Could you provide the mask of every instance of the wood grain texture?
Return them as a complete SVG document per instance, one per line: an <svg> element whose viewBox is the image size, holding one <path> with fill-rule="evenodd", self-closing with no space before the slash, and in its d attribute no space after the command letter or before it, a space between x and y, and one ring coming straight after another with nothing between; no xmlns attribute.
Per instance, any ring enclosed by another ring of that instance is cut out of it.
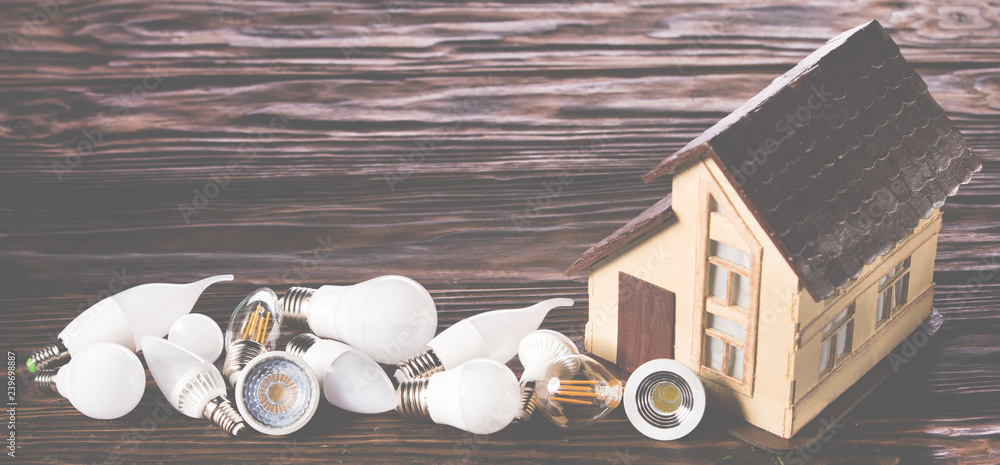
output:
<svg viewBox="0 0 1000 465"><path fill-rule="evenodd" d="M242 296L257 286L356 282L385 273L405 274L427 285L439 305L441 328L479 311L522 306L556 295L577 299L575 307L554 312L544 324L581 342L587 302L586 278L561 272L588 248L667 194L669 181L643 185L639 177L836 34L873 18L880 20L983 162L984 169L946 205L936 270L936 305L946 316L940 335L864 403L821 449L786 458L758 451L707 424L679 442L645 440L619 412L590 429L567 432L541 424L479 438L447 427L407 422L392 414L365 417L322 406L316 420L295 436L228 439L205 423L161 408L162 398L150 380L144 400L133 413L117 421L89 421L64 401L23 386L18 392L17 459L26 463L635 463L860 464L997 463L1000 459L1000 313L1000 4L865 0L854 3L607 1L451 3L445 2L357 2L60 0L46 12L36 1L10 0L0 10L0 348L16 352L18 363L58 333L84 306L118 288L148 282L182 282L217 273L235 273L239 281L211 288L195 308L222 323Z"/></svg>

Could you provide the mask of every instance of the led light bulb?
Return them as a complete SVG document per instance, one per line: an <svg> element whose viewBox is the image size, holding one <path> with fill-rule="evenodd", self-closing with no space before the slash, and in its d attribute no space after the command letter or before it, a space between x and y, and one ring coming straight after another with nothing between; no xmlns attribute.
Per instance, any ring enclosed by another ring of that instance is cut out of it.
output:
<svg viewBox="0 0 1000 465"><path fill-rule="evenodd" d="M211 318L206 315L198 313L193 313L180 317L171 327L167 336L167 340L190 351L207 362L214 363L222 353L224 346L224 336L218 324Z"/></svg>
<svg viewBox="0 0 1000 465"><path fill-rule="evenodd" d="M532 306L520 309L490 311L478 314L460 321L442 332L432 339L422 351L398 363L395 377L397 381L422 377L452 368L474 358L489 358L501 363L507 363L517 354L518 344L526 336L537 329L549 311L556 307L573 305L573 299L557 298L543 301Z"/></svg>
<svg viewBox="0 0 1000 465"><path fill-rule="evenodd" d="M119 344L135 352L143 336L164 337L171 326L179 317L189 313L204 290L213 283L234 280L233 275L218 275L187 284L176 284L154 283L140 285L101 300L77 316L58 336L54 344L32 355L26 362L29 371L33 373L37 370L51 368L63 363L83 348L98 342L110 342Z"/></svg>
<svg viewBox="0 0 1000 465"><path fill-rule="evenodd" d="M141 363L133 351L123 346L113 343L93 343L75 353L71 361L55 370L39 371L35 379L37 385L42 389L57 393L67 398L76 409L88 417L96 419L111 419L120 418L130 412L137 406L143 395L145 387L145 372Z"/></svg>
<svg viewBox="0 0 1000 465"><path fill-rule="evenodd" d="M225 337L226 355L223 366L222 373L230 385L234 386L239 373L250 360L264 352L273 350L280 336L281 315L278 309L278 298L271 289L265 287L253 291L235 309L231 317Z"/></svg>
<svg viewBox="0 0 1000 465"><path fill-rule="evenodd" d="M435 373L429 377L407 380L400 384L397 390L398 400L397 411L406 418L419 419L429 419L436 423L449 425L476 434L490 434L499 431L511 423L518 410L520 393L517 379L509 368L493 360L481 358L472 360L451 370Z"/></svg>
<svg viewBox="0 0 1000 465"><path fill-rule="evenodd" d="M520 379L521 393L521 400L520 409L515 419L519 423L530 419L536 407L535 396L536 381L542 379L548 362L558 357L566 355L579 354L579 350L573 342L563 334L549 330L539 330L530 334L519 343L518 356L524 370Z"/></svg>
<svg viewBox="0 0 1000 465"><path fill-rule="evenodd" d="M226 396L226 385L219 370L213 365L191 352L178 345L163 339L146 336L141 342L142 351L150 372L155 382L168 401L176 410L192 418L204 418L233 436L238 437L245 432L246 426L232 403Z"/></svg>
<svg viewBox="0 0 1000 465"><path fill-rule="evenodd" d="M678 361L667 359L657 359L645 363L637 368L628 379L624 393L624 402L626 414L630 422L645 436L659 440L674 440L683 437L692 431L700 422L705 412L706 398L704 387L693 371Z"/></svg>
<svg viewBox="0 0 1000 465"><path fill-rule="evenodd" d="M260 354L248 363L240 373L235 386L237 408L247 423L259 432L270 435L284 435L297 431L310 421L317 409L320 395L318 381L311 367L299 357L284 351L273 351Z"/></svg>
<svg viewBox="0 0 1000 465"><path fill-rule="evenodd" d="M336 406L352 412L370 414L386 412L395 408L395 389L391 381L379 364L365 354L341 342L324 339L309 333L302 333L292 338L286 346L286 351L300 357L312 368L327 401Z"/></svg>
<svg viewBox="0 0 1000 465"><path fill-rule="evenodd" d="M588 356L576 354L558 357L545 365L544 372L536 384L536 401L538 410L553 423L563 428L572 429L589 425L605 416L621 403L624 387L622 382L616 378L602 365Z"/></svg>
<svg viewBox="0 0 1000 465"><path fill-rule="evenodd" d="M433 337L437 327L437 310L429 293L416 281L402 276L388 275L378 277L350 286L338 286L328 285L315 289L295 287L288 290L281 302L285 322L291 327L309 329L320 337L342 341L363 352L380 363L393 364L418 351Z"/></svg>

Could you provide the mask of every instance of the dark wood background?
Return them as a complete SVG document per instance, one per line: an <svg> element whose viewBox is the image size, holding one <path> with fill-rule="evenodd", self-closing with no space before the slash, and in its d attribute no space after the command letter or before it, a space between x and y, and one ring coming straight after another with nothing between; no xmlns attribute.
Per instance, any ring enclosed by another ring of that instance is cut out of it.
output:
<svg viewBox="0 0 1000 465"><path fill-rule="evenodd" d="M162 396L150 380L140 407L117 421L95 421L78 414L65 399L41 395L33 386L19 385L16 426L17 463L505 463L842 464L1000 463L1000 14L1000 4L890 1L800 4L777 2L566 1L543 3L357 2L65 0L2 1L0 10L0 348L15 352L19 366L31 351L45 345L83 308L111 290L148 282L185 282L213 274L234 272L237 282L212 286L195 308L223 323L237 301L254 287L357 282L382 274L404 274L424 283L438 302L441 328L479 311L521 306L556 295L577 299L574 308L554 312L542 326L567 333L581 345L587 305L586 278L562 273L584 250L669 192L669 179L644 186L639 177L831 37L875 17L884 24L984 162L984 170L947 203L936 268L936 305L947 317L939 335L895 378L875 392L820 449L784 457L756 450L707 423L679 442L657 442L640 437L620 412L588 430L564 431L541 424L479 438L448 427L402 421L394 414L354 416L324 404L310 426L290 437L249 436L233 441L203 422L173 412L165 421L152 418Z"/></svg>

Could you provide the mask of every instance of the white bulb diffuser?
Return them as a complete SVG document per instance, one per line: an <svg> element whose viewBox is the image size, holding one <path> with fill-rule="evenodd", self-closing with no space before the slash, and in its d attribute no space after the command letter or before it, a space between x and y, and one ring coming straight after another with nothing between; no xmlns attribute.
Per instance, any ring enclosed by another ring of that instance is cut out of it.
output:
<svg viewBox="0 0 1000 465"><path fill-rule="evenodd" d="M396 275L386 275L348 286L325 285L315 289L300 287L291 287L280 302L285 321L290 327L310 330L320 337L344 342L368 355L379 363L394 364L418 351L433 337L437 327L437 311L433 299L423 286L409 278Z"/></svg>
<svg viewBox="0 0 1000 465"><path fill-rule="evenodd" d="M226 396L226 385L219 370L213 365L191 352L178 345L163 339L146 336L141 342L142 351L150 372L160 390L174 408L188 417L206 419L236 438L245 432L246 426L232 403Z"/></svg>
<svg viewBox="0 0 1000 465"><path fill-rule="evenodd" d="M94 343L105 342L117 343L135 352L143 336L163 337L178 318L189 313L205 289L213 283L234 280L233 275L218 275L187 284L150 283L132 287L98 302L80 314L58 335L56 343L32 355L26 362L30 372L53 367L63 363L82 349Z"/></svg>
<svg viewBox="0 0 1000 465"><path fill-rule="evenodd" d="M145 372L141 363L133 351L121 345L112 343L93 343L79 350L68 363L54 370L39 371L35 379L37 385L42 389L57 393L68 399L75 408L83 414L94 419L116 419L128 414L137 406L143 395L145 387Z"/></svg>
<svg viewBox="0 0 1000 465"><path fill-rule="evenodd" d="M167 340L190 351L207 362L214 363L221 354L224 348L224 336L218 324L211 318L206 315L198 313L193 313L180 317L171 327L167 336Z"/></svg>
<svg viewBox="0 0 1000 465"><path fill-rule="evenodd" d="M395 408L395 389L392 382L380 365L370 357L348 345L340 342L321 338L311 333L302 333L292 338L286 346L286 351L300 357L312 368L327 401L336 406L355 413L372 414L386 412Z"/></svg>
<svg viewBox="0 0 1000 465"><path fill-rule="evenodd" d="M555 307L572 306L574 300L566 298L556 298L543 301L525 308L484 312L462 320L446 329L431 340L422 351L398 363L395 378L399 381L427 376L433 373L450 369L474 358L488 358L501 363L508 363L517 353L519 342L530 333L537 330L546 315Z"/></svg>
<svg viewBox="0 0 1000 465"><path fill-rule="evenodd" d="M240 372L248 362L261 353L273 350L280 336L282 320L277 297L271 289L264 287L253 291L238 305L231 316L225 336L226 355L223 363L222 374L231 386L235 386L236 380Z"/></svg>
<svg viewBox="0 0 1000 465"><path fill-rule="evenodd" d="M480 358L472 360L451 370L435 373L429 377L407 380L400 384L397 390L398 398L397 411L406 418L429 419L436 423L448 425L476 434L491 434L501 430L512 422L518 410L520 393L517 379L509 368L493 360Z"/></svg>
<svg viewBox="0 0 1000 465"><path fill-rule="evenodd" d="M551 361L564 355L579 354L579 350L573 341L564 335L555 331L547 330L538 330L528 335L519 343L518 356L524 370L520 379L521 393L521 405L515 420L521 423L530 419L536 407L535 394L535 388L536 382L542 379L546 371L546 365Z"/></svg>

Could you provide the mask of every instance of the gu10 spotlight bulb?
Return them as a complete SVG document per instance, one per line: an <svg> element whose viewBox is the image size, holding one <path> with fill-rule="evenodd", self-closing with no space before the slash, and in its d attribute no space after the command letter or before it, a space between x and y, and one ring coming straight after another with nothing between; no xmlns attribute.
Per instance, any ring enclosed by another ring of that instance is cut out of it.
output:
<svg viewBox="0 0 1000 465"><path fill-rule="evenodd" d="M143 336L163 337L178 318L189 313L204 290L213 283L234 280L233 275L218 275L187 284L176 284L154 283L140 285L103 299L80 314L59 334L55 343L28 358L26 363L31 374L41 369L52 368L63 363L82 349L94 343L105 342L117 343L135 352Z"/></svg>
<svg viewBox="0 0 1000 465"><path fill-rule="evenodd" d="M587 426L604 417L621 402L624 389L622 383L597 361L585 355L574 354L558 357L546 364L536 386L536 403L542 414L553 423L563 428L572 429Z"/></svg>
<svg viewBox="0 0 1000 465"><path fill-rule="evenodd" d="M521 404L515 421L524 422L530 419L536 407L535 394L536 382L543 378L548 362L561 356L579 354L579 350L573 342L563 334L549 330L539 330L530 334L519 343L518 356L524 370L520 379L521 393Z"/></svg>
<svg viewBox="0 0 1000 465"><path fill-rule="evenodd" d="M433 300L425 288L412 279L395 275L377 277L351 286L326 285L316 289L297 287L291 287L280 302L285 322L291 327L310 330L320 337L342 341L370 356L379 363L396 364L404 357L414 354L433 337L437 327L437 311Z"/></svg>
<svg viewBox="0 0 1000 465"><path fill-rule="evenodd" d="M102 420L119 418L130 412L137 406L143 395L145 387L145 372L141 363L133 351L121 345L112 343L93 343L77 351L69 363L54 370L44 370L37 373L35 380L39 388L59 394L67 398L76 409L88 417Z"/></svg>
<svg viewBox="0 0 1000 465"><path fill-rule="evenodd" d="M240 373L235 386L237 408L247 423L259 432L270 435L284 435L297 431L310 421L317 409L320 395L318 381L311 367L299 357L284 351L273 351L260 354L248 363Z"/></svg>
<svg viewBox="0 0 1000 465"><path fill-rule="evenodd" d="M178 411L191 418L204 418L234 437L240 436L245 432L246 426L231 401L226 398L226 385L219 370L213 365L189 351L167 340L146 336L141 342L142 352L155 382L170 404Z"/></svg>
<svg viewBox="0 0 1000 465"><path fill-rule="evenodd" d="M422 377L455 367L469 360L477 358L488 358L503 364L508 362L517 354L518 344L523 338L537 329L549 311L556 307L573 305L573 299L557 298L544 301L526 308L485 312L462 320L445 330L432 339L422 351L398 363L395 377L397 381Z"/></svg>
<svg viewBox="0 0 1000 465"><path fill-rule="evenodd" d="M679 362L668 359L657 359L645 363L637 368L627 380L624 395L624 402L626 414L629 420L641 433L650 438L658 440L674 440L685 436L697 426L703 417L706 405L706 399L704 387L693 371Z"/></svg>
<svg viewBox="0 0 1000 465"><path fill-rule="evenodd" d="M491 359L474 359L454 369L433 374L429 377L403 381L397 389L398 401L397 411L404 417L414 419L429 419L436 423L448 425L476 434L493 434L510 424L517 412L520 397L517 379L509 368Z"/></svg>
<svg viewBox="0 0 1000 465"><path fill-rule="evenodd" d="M273 350L280 336L281 315L278 309L278 298L271 289L264 287L256 290L246 297L236 308L231 317L225 337L226 355L223 366L222 373L230 385L234 386L239 373L251 359L264 352Z"/></svg>
<svg viewBox="0 0 1000 465"><path fill-rule="evenodd" d="M202 359L213 364L221 354L224 348L224 336L218 324L211 318L206 315L198 313L193 313L180 317L171 327L167 336L167 340L190 351Z"/></svg>
<svg viewBox="0 0 1000 465"><path fill-rule="evenodd" d="M312 368L327 401L336 406L355 413L372 414L386 412L394 409L396 405L395 389L392 382L378 363L363 353L341 342L324 339L309 333L302 333L291 339L286 346L286 351L300 357Z"/></svg>

